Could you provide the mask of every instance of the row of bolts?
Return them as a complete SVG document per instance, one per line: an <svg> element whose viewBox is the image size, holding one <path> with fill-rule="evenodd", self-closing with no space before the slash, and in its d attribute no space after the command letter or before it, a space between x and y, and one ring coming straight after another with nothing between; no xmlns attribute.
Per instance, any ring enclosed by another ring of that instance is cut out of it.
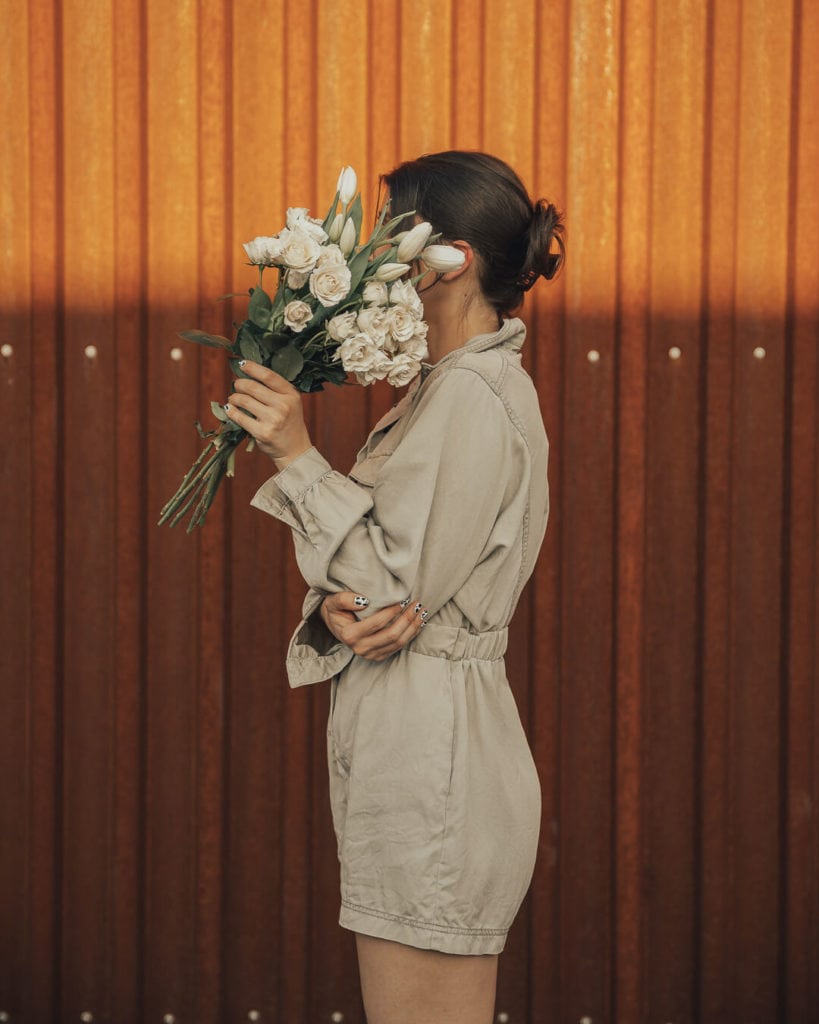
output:
<svg viewBox="0 0 819 1024"><path fill-rule="evenodd" d="M330 1017L331 1024L344 1024L344 1014L339 1011L334 1011ZM508 1013L501 1011L495 1017L497 1024L508 1024L510 1019ZM80 1020L86 1024L94 1021L93 1013L84 1010L80 1015ZM162 1018L163 1024L176 1024L176 1016L171 1013L165 1013ZM257 1010L250 1010L247 1015L249 1021L261 1021L261 1013ZM0 1024L11 1024L11 1018L8 1013L0 1010ZM578 1024L593 1024L593 1018L585 1015L578 1019ZM665 1022L665 1024L672 1024L672 1022Z"/></svg>
<svg viewBox="0 0 819 1024"><path fill-rule="evenodd" d="M176 362L182 361L184 354L182 348L176 347L170 349L170 359ZM99 353L95 345L87 345L84 349L84 355L91 360L95 359ZM7 343L0 346L0 357L9 358L13 355L13 346ZM677 346L672 346L668 351L669 359L678 360L682 355L682 350ZM588 362L595 363L600 362L601 356L599 351L592 349L587 354ZM767 355L764 347L758 346L753 349L753 356L757 359L763 359Z"/></svg>

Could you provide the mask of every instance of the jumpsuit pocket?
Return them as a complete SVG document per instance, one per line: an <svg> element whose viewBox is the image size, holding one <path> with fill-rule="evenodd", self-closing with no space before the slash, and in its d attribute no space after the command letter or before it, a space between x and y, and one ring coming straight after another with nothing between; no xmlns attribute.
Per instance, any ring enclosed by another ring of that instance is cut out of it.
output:
<svg viewBox="0 0 819 1024"><path fill-rule="evenodd" d="M342 673L338 673L331 678L330 687L330 704L328 718L327 732L328 748L339 774L346 779L349 775L350 765L348 757L343 756L336 734L335 723L337 715L338 692Z"/></svg>

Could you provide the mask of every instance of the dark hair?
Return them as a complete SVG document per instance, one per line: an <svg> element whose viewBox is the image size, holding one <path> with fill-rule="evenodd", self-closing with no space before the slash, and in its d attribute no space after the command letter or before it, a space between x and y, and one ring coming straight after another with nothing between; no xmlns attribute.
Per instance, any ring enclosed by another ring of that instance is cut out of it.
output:
<svg viewBox="0 0 819 1024"><path fill-rule="evenodd" d="M443 236L441 241L464 240L472 246L478 256L478 280L485 296L499 314L509 314L520 306L524 295L540 276L552 279L565 258L562 216L553 205L541 199L533 204L520 178L504 161L483 152L454 150L430 154L402 163L380 179L389 190L390 205L389 216L394 217L414 211ZM554 240L558 251L550 251Z"/></svg>

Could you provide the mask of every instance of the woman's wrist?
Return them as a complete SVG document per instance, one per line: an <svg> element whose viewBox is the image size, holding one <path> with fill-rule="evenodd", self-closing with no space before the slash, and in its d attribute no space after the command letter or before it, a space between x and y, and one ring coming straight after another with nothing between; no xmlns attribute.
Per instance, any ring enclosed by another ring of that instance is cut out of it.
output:
<svg viewBox="0 0 819 1024"><path fill-rule="evenodd" d="M313 447L312 442L308 441L301 448L301 449L281 457L271 457L276 467L277 471L281 471L285 468L297 458Z"/></svg>

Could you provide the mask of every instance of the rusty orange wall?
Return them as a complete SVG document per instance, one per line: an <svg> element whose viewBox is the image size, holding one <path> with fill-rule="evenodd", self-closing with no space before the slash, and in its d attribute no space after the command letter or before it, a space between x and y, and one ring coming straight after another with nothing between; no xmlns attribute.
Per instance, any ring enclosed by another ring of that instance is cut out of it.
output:
<svg viewBox="0 0 819 1024"><path fill-rule="evenodd" d="M569 255L564 275L531 294L525 364L536 380L552 445L553 516L538 568L516 612L507 667L541 774L544 807L539 869L501 961L497 1010L511 1023L819 1022L817 591L819 452L819 4L814 0L406 0L267 0L255 4L222 0L2 0L0 215L2 441L0 807L0 1010L16 1021L190 1022L362 1022L351 936L337 928L338 866L325 786L326 686L288 691L282 659L304 595L287 530L247 506L270 467L262 456L246 457L198 536L155 527L158 512L200 447L192 425L228 387L220 354L183 348L175 332L193 326L230 331L231 310L213 300L252 283L240 243L280 228L286 205L324 207L342 163L356 166L371 212L378 172L424 150L482 147L511 161L532 189L566 209ZM315 445L342 471L394 394L383 384L305 398Z"/></svg>

